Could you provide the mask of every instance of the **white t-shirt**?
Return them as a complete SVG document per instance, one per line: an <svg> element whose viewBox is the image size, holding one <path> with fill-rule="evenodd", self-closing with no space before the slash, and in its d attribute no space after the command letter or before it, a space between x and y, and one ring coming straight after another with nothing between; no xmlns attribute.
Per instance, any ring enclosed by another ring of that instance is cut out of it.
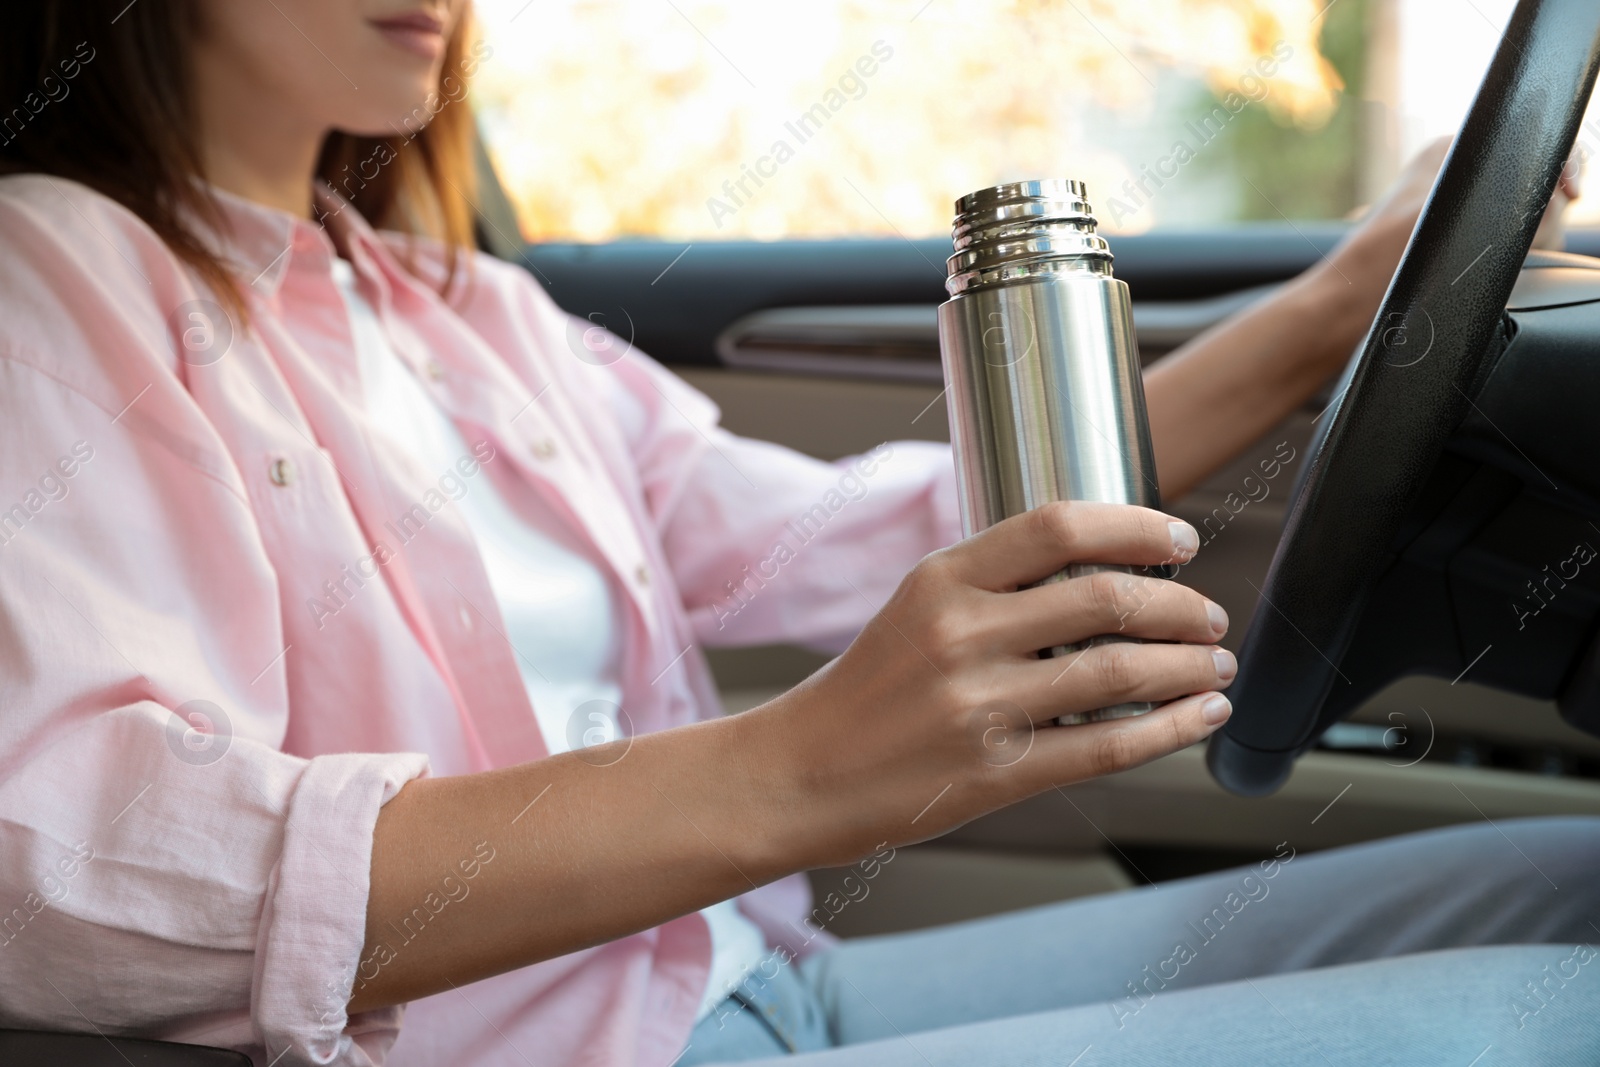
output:
<svg viewBox="0 0 1600 1067"><path fill-rule="evenodd" d="M489 581L547 748L552 755L616 737L616 713L622 695L617 593L598 567L580 551L578 540L552 512L528 518L516 513L487 476L464 481L465 488L454 502L477 541ZM455 425L394 350L372 306L359 291L352 266L336 258L333 272L349 313L362 384L364 409L387 442L432 473L453 471L459 458L473 454ZM710 930L713 954L711 969L698 1018L703 1018L758 965L767 948L761 931L728 900L702 910Z"/></svg>

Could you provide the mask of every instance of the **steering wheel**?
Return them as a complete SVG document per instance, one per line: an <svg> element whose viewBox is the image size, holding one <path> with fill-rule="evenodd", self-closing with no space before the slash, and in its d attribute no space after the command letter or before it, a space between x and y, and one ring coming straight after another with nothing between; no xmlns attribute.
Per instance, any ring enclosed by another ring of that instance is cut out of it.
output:
<svg viewBox="0 0 1600 1067"><path fill-rule="evenodd" d="M1235 713L1209 743L1207 763L1219 784L1240 795L1266 795L1284 784L1296 758L1319 734L1320 714L1334 687L1349 683L1340 668L1373 587L1394 555L1394 543L1410 504L1422 490L1506 342L1504 308L1574 141L1595 81L1600 51L1600 4L1593 0L1521 0L1438 178L1365 341L1323 419L1242 648L1238 679L1229 692ZM1431 337L1424 357L1415 353Z"/></svg>

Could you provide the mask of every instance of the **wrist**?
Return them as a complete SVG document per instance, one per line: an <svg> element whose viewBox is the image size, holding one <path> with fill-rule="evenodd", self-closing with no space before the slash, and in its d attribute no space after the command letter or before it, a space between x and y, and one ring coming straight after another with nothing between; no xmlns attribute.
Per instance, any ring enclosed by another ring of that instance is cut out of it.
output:
<svg viewBox="0 0 1600 1067"><path fill-rule="evenodd" d="M751 859L780 874L851 863L883 844L874 803L859 787L871 770L852 760L852 747L818 727L816 676L768 703L734 717L741 727L740 752L750 770L756 799L752 811L752 847L761 853Z"/></svg>
<svg viewBox="0 0 1600 1067"><path fill-rule="evenodd" d="M739 865L761 884L796 872L827 865L831 850L826 839L833 822L819 801L823 792L808 746L795 730L797 717L788 706L793 696L787 693L766 704L725 718L717 723L722 735L710 772L731 786L737 798Z"/></svg>
<svg viewBox="0 0 1600 1067"><path fill-rule="evenodd" d="M1362 241L1348 241L1292 282L1285 295L1296 321L1303 324L1301 336L1316 340L1322 347L1321 369L1329 374L1339 371L1370 328L1393 274L1393 263L1382 254L1383 250L1370 248Z"/></svg>
<svg viewBox="0 0 1600 1067"><path fill-rule="evenodd" d="M1319 280L1324 289L1323 298L1335 301L1343 299L1346 312L1369 323L1376 312L1408 243L1416 221L1413 215L1380 212L1354 230L1319 263Z"/></svg>

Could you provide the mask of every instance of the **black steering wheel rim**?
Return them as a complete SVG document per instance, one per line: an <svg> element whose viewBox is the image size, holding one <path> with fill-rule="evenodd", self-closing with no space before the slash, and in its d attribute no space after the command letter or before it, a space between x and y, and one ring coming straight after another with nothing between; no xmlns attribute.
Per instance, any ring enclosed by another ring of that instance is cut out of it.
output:
<svg viewBox="0 0 1600 1067"><path fill-rule="evenodd" d="M1370 592L1391 559L1392 545L1408 507L1426 482L1452 433L1468 414L1485 373L1504 344L1504 308L1579 129L1600 62L1600 4L1592 0L1520 0L1435 184L1363 346L1323 419L1243 645L1238 679L1229 692L1235 713L1208 745L1207 764L1222 787L1241 795L1271 794L1288 778L1296 756L1317 738L1322 704L1343 676L1340 667Z"/></svg>

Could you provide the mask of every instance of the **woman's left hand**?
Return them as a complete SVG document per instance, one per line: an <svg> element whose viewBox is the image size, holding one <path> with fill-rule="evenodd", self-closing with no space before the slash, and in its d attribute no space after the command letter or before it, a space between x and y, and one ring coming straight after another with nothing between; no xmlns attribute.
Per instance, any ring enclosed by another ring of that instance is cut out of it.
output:
<svg viewBox="0 0 1600 1067"><path fill-rule="evenodd" d="M1329 256L1347 280L1374 290L1366 299L1376 305L1395 270L1454 138L1444 137L1427 144L1404 168L1382 198L1357 217L1361 222L1346 242ZM1564 217L1567 207L1579 194L1580 164L1570 159L1561 175L1533 242L1533 249L1559 250L1564 242Z"/></svg>
<svg viewBox="0 0 1600 1067"><path fill-rule="evenodd" d="M1300 407L1342 369L1370 327L1448 151L1450 139L1441 139L1424 148L1404 169L1386 194L1361 216L1361 222L1339 246L1271 296L1205 332L1154 365L1145 375L1147 406L1163 498L1170 501L1192 489ZM1535 239L1535 248L1559 248L1563 213L1578 191L1578 169L1571 164L1562 177Z"/></svg>

